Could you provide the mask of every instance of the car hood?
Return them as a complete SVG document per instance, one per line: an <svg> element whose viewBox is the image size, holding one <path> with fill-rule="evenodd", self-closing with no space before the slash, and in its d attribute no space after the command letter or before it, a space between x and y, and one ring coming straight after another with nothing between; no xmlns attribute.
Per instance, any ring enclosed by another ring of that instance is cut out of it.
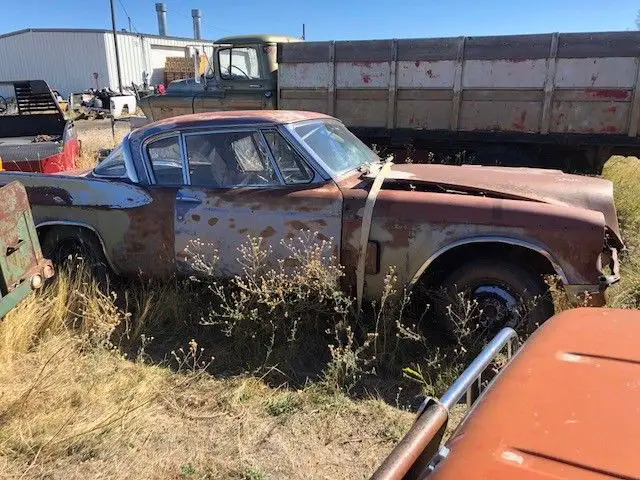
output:
<svg viewBox="0 0 640 480"><path fill-rule="evenodd" d="M413 188L421 190L429 190L531 201L581 208L601 212L604 216L606 224L619 248L623 246L613 196L613 185L610 181L594 177L566 174L557 170L505 167L435 165L424 164L395 164L386 175L384 188ZM367 176L375 177L375 171Z"/></svg>
<svg viewBox="0 0 640 480"><path fill-rule="evenodd" d="M572 309L559 314L541 326L520 350L478 402L448 442L449 453L429 479L444 480L467 478L499 480L524 479L529 480L572 479L640 479L640 463L637 458L637 447L640 442L640 411L638 407L640 368L640 353L636 345L640 334L640 313L636 310L599 309Z"/></svg>

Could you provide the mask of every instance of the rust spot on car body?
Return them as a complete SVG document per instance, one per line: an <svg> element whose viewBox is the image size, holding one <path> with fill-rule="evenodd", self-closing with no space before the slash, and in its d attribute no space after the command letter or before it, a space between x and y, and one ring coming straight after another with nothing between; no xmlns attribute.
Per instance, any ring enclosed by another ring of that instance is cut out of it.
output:
<svg viewBox="0 0 640 480"><path fill-rule="evenodd" d="M196 214L193 214L191 217L193 221L198 222L199 222L201 218L200 215Z"/></svg>
<svg viewBox="0 0 640 480"><path fill-rule="evenodd" d="M209 225L212 226L216 225L218 223L219 219L215 217L213 217L209 219L208 222Z"/></svg>
<svg viewBox="0 0 640 480"><path fill-rule="evenodd" d="M27 190L30 203L41 205L70 206L74 203L72 197L68 190L58 187L46 187L28 187Z"/></svg>
<svg viewBox="0 0 640 480"><path fill-rule="evenodd" d="M308 225L302 222L297 220L292 220L294 221L290 221L286 222L287 225L295 229L300 231L305 230L309 230L309 229Z"/></svg>
<svg viewBox="0 0 640 480"><path fill-rule="evenodd" d="M123 237L121 248L115 255L121 271L130 274L142 273L146 276L154 276L165 277L175 272L175 257L174 253L175 237L173 215L167 212L174 212L177 188L151 190L152 202L145 207L128 210L129 226Z"/></svg>
<svg viewBox="0 0 640 480"><path fill-rule="evenodd" d="M268 238L274 235L275 231L275 230L273 227L269 226L263 230L260 234L260 237L264 238Z"/></svg>

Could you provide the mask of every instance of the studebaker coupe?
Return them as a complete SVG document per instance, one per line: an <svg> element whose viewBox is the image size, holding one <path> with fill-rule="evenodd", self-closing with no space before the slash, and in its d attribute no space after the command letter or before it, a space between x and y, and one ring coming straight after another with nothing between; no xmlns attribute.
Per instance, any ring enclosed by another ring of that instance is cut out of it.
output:
<svg viewBox="0 0 640 480"><path fill-rule="evenodd" d="M17 179L26 185L45 253L61 261L73 250L103 262L118 275L166 276L175 273L192 274L191 241L218 251L218 267L224 276L242 272L236 248L250 236L261 236L271 248L274 261L285 254L281 241L311 230L319 239L333 239L336 255L345 268L344 287L361 301L380 297L389 267L395 266L400 282L410 286L418 284L454 286L476 298L485 316L506 322L516 314L518 300L545 295L544 274L558 274L568 295L575 300L587 293L590 304L602 304L604 290L618 279L616 253L622 246L610 181L564 174L558 171L492 167L398 164L382 160L334 118L322 114L290 111L231 111L189 115L166 119L132 131L114 151L93 170L62 175L0 173L0 184ZM552 315L550 301L538 301L529 318L536 323Z"/></svg>

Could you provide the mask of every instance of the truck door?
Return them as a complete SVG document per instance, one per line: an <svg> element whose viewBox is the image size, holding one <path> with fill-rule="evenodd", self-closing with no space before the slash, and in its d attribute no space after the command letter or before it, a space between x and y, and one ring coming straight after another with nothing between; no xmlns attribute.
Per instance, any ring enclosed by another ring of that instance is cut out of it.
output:
<svg viewBox="0 0 640 480"><path fill-rule="evenodd" d="M248 45L246 46L234 46L222 47L216 50L218 71L221 87L226 93L224 100L224 110L242 110L275 109L275 92L276 88L273 76L269 71L267 58L264 47L257 45Z"/></svg>
<svg viewBox="0 0 640 480"><path fill-rule="evenodd" d="M214 250L217 257L214 268L215 275L228 276L242 273L242 266L238 261L241 245L248 245L249 237L262 237L263 248L272 250L267 259L271 265L291 255L286 243L327 241L331 254L338 254L341 230L342 194L334 183L322 181L276 129L263 131L246 129L188 133L184 135L186 176L186 184L177 191L175 228L176 244L175 254L179 268L185 273L192 273L203 260L212 262Z"/></svg>

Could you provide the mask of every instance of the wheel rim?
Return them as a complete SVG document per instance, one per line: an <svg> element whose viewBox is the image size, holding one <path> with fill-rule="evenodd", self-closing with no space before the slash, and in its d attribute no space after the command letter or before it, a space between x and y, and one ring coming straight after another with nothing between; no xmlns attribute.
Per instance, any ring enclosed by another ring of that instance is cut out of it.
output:
<svg viewBox="0 0 640 480"><path fill-rule="evenodd" d="M64 264L70 260L75 261L79 260L85 263L89 261L86 249L75 240L63 240L56 250L55 258L60 265Z"/></svg>
<svg viewBox="0 0 640 480"><path fill-rule="evenodd" d="M519 303L517 297L508 290L502 286L496 285L481 285L472 290L472 298L477 304L480 311L480 324L491 332L505 326L514 325L518 315L518 311Z"/></svg>

